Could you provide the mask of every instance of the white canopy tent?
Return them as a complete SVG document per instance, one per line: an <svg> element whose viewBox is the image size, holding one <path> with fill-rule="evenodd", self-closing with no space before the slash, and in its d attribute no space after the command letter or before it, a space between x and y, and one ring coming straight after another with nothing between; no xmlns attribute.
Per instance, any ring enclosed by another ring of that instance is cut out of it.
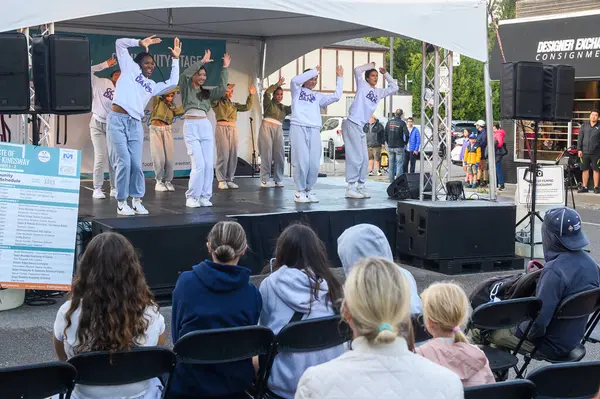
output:
<svg viewBox="0 0 600 399"><path fill-rule="evenodd" d="M53 23L56 29L85 33L103 33L109 31L126 32L137 38L150 32L162 36L176 36L194 38L245 39L260 41L260 65L257 65L256 74L259 81L289 62L310 51L341 40L367 36L401 36L413 38L487 63L488 57L487 28L487 0L242 0L114 0L92 1L70 0L53 1L43 0L27 0L11 4L10 11L0 14L0 32ZM487 95L489 91L489 74L486 74L487 125L491 127L491 94ZM469 29L451 29L452 21L469 22ZM491 177L496 177L492 154L490 169ZM491 198L495 198L494 184L492 186Z"/></svg>

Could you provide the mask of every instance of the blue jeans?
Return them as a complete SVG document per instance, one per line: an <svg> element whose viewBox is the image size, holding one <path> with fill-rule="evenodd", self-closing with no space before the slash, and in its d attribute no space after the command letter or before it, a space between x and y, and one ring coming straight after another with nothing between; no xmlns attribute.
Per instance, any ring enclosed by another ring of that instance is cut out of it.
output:
<svg viewBox="0 0 600 399"><path fill-rule="evenodd" d="M502 159L500 157L500 159L496 161L496 169L497 181L497 185L504 185L505 183L504 175L503 172L501 162Z"/></svg>
<svg viewBox="0 0 600 399"><path fill-rule="evenodd" d="M391 184L395 179L395 178L400 176L405 173L404 169L404 165L405 151L404 146L399 148L388 148L389 160L389 179Z"/></svg>
<svg viewBox="0 0 600 399"><path fill-rule="evenodd" d="M110 112L107 119L107 139L109 156L115 171L116 200L121 201L125 201L130 196L134 198L142 198L145 193L145 183L142 165L143 129L141 122L126 114Z"/></svg>

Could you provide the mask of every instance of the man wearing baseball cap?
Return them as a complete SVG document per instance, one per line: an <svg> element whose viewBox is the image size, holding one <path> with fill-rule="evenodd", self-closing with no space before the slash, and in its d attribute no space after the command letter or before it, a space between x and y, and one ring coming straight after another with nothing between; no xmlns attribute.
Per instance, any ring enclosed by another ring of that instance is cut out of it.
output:
<svg viewBox="0 0 600 399"><path fill-rule="evenodd" d="M481 159L477 178L479 181L480 186L485 187L487 184L487 136L486 123L482 120L478 120L475 124L478 131L477 142L478 147L481 148Z"/></svg>
<svg viewBox="0 0 600 399"><path fill-rule="evenodd" d="M577 319L557 320L550 324L557 307L566 298L577 293L600 287L600 277L599 266L591 256L583 250L590 243L583 231L579 214L572 209L561 207L547 211L542 226L542 241L545 261L536 290L536 297L542 300L542 308L527 336L527 340L523 346L524 351L532 351L532 343L541 343L538 352L549 358L560 357L572 351L583 338L587 317ZM492 341L499 346L514 348L518 342L517 337L522 337L528 325L528 321L521 324L515 331L515 336L510 336L505 329L499 335L493 334Z"/></svg>

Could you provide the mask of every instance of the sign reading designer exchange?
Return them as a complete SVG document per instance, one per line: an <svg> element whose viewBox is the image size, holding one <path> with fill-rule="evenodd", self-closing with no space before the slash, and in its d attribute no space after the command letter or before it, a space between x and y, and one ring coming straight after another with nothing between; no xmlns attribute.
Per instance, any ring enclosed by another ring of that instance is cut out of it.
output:
<svg viewBox="0 0 600 399"><path fill-rule="evenodd" d="M70 290L73 270L78 211L81 158L79 150L0 143L0 287L45 290Z"/></svg>

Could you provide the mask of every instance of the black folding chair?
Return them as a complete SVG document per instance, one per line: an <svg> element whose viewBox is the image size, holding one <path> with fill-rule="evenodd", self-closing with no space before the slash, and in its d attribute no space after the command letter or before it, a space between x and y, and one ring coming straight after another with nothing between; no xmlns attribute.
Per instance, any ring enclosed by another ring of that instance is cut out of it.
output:
<svg viewBox="0 0 600 399"><path fill-rule="evenodd" d="M546 398L559 398L563 399L584 397L591 398L597 393L600 385L600 361L592 362L570 363L548 365L532 372L526 379L536 384L538 396Z"/></svg>
<svg viewBox="0 0 600 399"><path fill-rule="evenodd" d="M255 356L268 355L274 342L274 334L270 329L260 326L245 326L241 327L194 331L185 335L176 342L174 349L178 362L200 365L206 365L228 363L242 360L251 359ZM263 379L266 373L266 364L261 364L258 373L258 377L254 387L249 387L248 397L260 397L263 385Z"/></svg>
<svg viewBox="0 0 600 399"><path fill-rule="evenodd" d="M536 386L531 381L525 380L513 380L511 381L502 382L491 384L466 388L464 390L464 399L530 399L535 398L536 392Z"/></svg>
<svg viewBox="0 0 600 399"><path fill-rule="evenodd" d="M424 323L423 319L423 315L411 315L411 320L415 343L416 344L427 341L433 338L426 329Z"/></svg>
<svg viewBox="0 0 600 399"><path fill-rule="evenodd" d="M99 386L116 386L135 383L151 379L156 377L161 378L166 375L170 377L164 382L166 386L175 367L176 358L174 353L168 349L157 347L142 347L124 351L113 352L103 351L82 353L67 360L77 371L76 384Z"/></svg>
<svg viewBox="0 0 600 399"><path fill-rule="evenodd" d="M600 320L600 296L599 301L596 306L596 310L593 314L588 320L584 336L582 339L581 344L585 345L587 341L594 343L600 342L600 332L595 332L595 328Z"/></svg>
<svg viewBox="0 0 600 399"><path fill-rule="evenodd" d="M268 389L268 382L270 371L278 353L302 353L322 350L338 346L352 339L352 334L348 325L342 322L340 316L330 316L326 317L295 322L290 323L281 329L279 333L275 338L275 343L272 348L268 358L268 363L265 376L263 381L264 387L262 391L264 394L264 398L272 398L279 399L280 397Z"/></svg>
<svg viewBox="0 0 600 399"><path fill-rule="evenodd" d="M564 299L559 305L549 325L549 329L554 322L561 320L568 320L584 318L589 318L592 313L596 310L597 304L600 299L600 287L595 289L584 291L570 296ZM586 351L584 345L579 344L570 352L560 357L550 358L538 352L539 348L543 341L541 339L532 352L528 354L524 354L525 358L524 365L517 372L517 377L521 378L523 375L532 359L549 362L554 364L559 363L564 363L577 362L585 357Z"/></svg>
<svg viewBox="0 0 600 399"><path fill-rule="evenodd" d="M467 330L475 328L480 329L484 344L479 346L486 355L489 361L492 372L497 375L498 379L504 379L509 369L517 365L518 361L517 355L525 339L522 338L515 349L511 351L505 348L497 348L491 347L488 338L495 330L508 329L520 325L523 321L530 320L524 335L527 336L533 322L537 317L540 311L542 304L540 299L533 297L529 297L488 303L481 305L475 309L467 326Z"/></svg>
<svg viewBox="0 0 600 399"><path fill-rule="evenodd" d="M0 369L0 396L4 399L44 399L59 394L61 398L69 398L74 387L76 374L75 368L69 364L64 362L52 362L46 363L5 368Z"/></svg>

